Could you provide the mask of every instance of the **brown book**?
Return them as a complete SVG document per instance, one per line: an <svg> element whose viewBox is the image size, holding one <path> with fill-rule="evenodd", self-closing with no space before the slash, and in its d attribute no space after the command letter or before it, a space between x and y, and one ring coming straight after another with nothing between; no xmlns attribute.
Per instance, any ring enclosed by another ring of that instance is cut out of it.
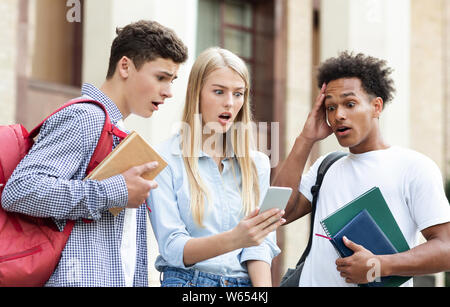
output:
<svg viewBox="0 0 450 307"><path fill-rule="evenodd" d="M143 174L142 177L147 180L152 180L168 165L153 148L137 133L133 131L84 179L97 180L103 180L122 173L135 166L142 165L149 162L156 161L158 162L158 167L151 171ZM112 208L108 210L115 216L119 214L123 208Z"/></svg>

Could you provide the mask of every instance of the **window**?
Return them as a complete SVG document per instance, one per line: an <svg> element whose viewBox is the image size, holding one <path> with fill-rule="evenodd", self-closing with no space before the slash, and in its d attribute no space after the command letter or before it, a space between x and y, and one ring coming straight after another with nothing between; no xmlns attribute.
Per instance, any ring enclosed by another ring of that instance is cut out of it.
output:
<svg viewBox="0 0 450 307"><path fill-rule="evenodd" d="M32 53L31 70L31 78L38 81L49 82L55 84L65 85L79 87L81 84L81 77L82 33L82 22L69 22L65 19L68 8L65 1L44 0L40 0L36 2L30 2L32 10L30 16L34 22L33 29L32 42L30 45Z"/></svg>
<svg viewBox="0 0 450 307"><path fill-rule="evenodd" d="M228 49L241 57L247 64L251 74L253 113L255 120L269 123L273 121L273 114L272 109L274 101L274 62L273 58L274 48L274 0L262 0L258 1L252 0L199 0L197 40L197 56L208 47L219 46Z"/></svg>
<svg viewBox="0 0 450 307"><path fill-rule="evenodd" d="M226 0L199 0L199 7L198 37L197 44L197 55L209 47L214 46L220 46L229 50L237 54L249 65L249 69L252 70L253 58L252 54L254 33L253 24L253 11L252 4L246 1Z"/></svg>
<svg viewBox="0 0 450 307"><path fill-rule="evenodd" d="M18 62L18 75L16 103L16 121L22 123L27 129L31 129L59 106L71 99L80 95L79 87L81 86L82 22L69 22L66 18L68 8L65 1L43 0L19 0L20 9L18 43L17 52L23 59ZM79 0L82 5L83 0Z"/></svg>

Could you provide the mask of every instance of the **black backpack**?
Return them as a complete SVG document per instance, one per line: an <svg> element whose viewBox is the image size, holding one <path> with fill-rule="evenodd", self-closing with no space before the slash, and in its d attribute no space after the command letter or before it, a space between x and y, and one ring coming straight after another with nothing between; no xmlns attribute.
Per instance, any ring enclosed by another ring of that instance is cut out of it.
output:
<svg viewBox="0 0 450 307"><path fill-rule="evenodd" d="M326 156L318 168L317 177L315 185L311 187L311 192L313 197L312 206L310 226L310 231L308 243L303 253L294 269L289 269L286 273L282 278L280 285L280 287L298 287L301 274L305 260L309 253L311 248L313 236L314 219L316 210L316 206L319 194L319 191L324 177L327 171L332 164L341 158L348 154L344 152L333 152Z"/></svg>

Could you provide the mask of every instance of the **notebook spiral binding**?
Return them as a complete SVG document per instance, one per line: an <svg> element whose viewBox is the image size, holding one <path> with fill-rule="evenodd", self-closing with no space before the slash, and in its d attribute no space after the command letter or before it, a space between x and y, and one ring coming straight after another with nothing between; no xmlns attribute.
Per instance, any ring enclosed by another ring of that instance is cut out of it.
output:
<svg viewBox="0 0 450 307"><path fill-rule="evenodd" d="M320 221L320 223L325 232L328 238L329 236L331 239L331 236L326 225L324 225L326 224L322 222L324 221Z"/></svg>

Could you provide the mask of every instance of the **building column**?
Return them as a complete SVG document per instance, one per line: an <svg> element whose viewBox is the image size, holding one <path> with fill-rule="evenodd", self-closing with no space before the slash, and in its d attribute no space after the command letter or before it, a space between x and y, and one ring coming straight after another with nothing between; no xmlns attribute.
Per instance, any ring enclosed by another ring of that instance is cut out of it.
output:
<svg viewBox="0 0 450 307"><path fill-rule="evenodd" d="M321 0L321 62L330 57L336 57L340 51L348 50L356 53L361 52L387 61L388 66L394 69L392 76L397 90L395 97L391 104L386 107L381 117L381 127L383 135L388 143L407 147L411 146L410 117L410 28L411 9L410 0ZM328 137L321 146L322 154L340 148L335 137Z"/></svg>
<svg viewBox="0 0 450 307"><path fill-rule="evenodd" d="M299 1L297 0L288 0L287 3L287 46L286 55L287 59L286 72L286 109L285 113L286 119L285 152L287 156L293 146L296 138L300 133L311 107L311 91L313 50L312 46L313 40L312 36L313 32L313 7L312 0ZM287 269L295 266L303 250L307 244L309 233L309 217L304 217L282 228L285 235L283 237L282 264L281 273L284 274ZM280 157L281 161L287 157Z"/></svg>
<svg viewBox="0 0 450 307"><path fill-rule="evenodd" d="M18 40L19 10L19 2L16 0L5 0L0 2L0 16L3 16L0 20L0 27L2 30L2 35L0 35L0 111L0 125L11 124L16 121L16 93L18 72L17 63L20 59L17 59Z"/></svg>
<svg viewBox="0 0 450 307"><path fill-rule="evenodd" d="M446 0L433 0L429 1L411 0L411 109L410 113L411 119L410 129L411 133L411 148L426 155L435 161L445 176L445 123L447 119L445 95L448 84L445 77L448 66L445 62L445 4Z"/></svg>
<svg viewBox="0 0 450 307"><path fill-rule="evenodd" d="M445 52L449 52L447 39L448 22L450 15L448 0L433 0L427 1L411 0L411 128L411 148L420 152L431 158L440 168L444 179L448 166L446 141L449 135L447 133L449 116L448 111L448 91L450 87L448 82L449 62ZM434 275L416 278L415 282L420 285L426 283L427 279L436 286L445 286L445 273L432 274ZM421 242L425 242L425 238L421 237Z"/></svg>
<svg viewBox="0 0 450 307"><path fill-rule="evenodd" d="M446 102L444 114L446 114L446 118L444 118L444 122L446 126L445 143L445 151L446 155L445 160L445 176L447 180L450 180L450 2L445 0L444 4L444 8L443 12L445 17L445 21L444 26L445 26L444 35L444 39L445 43L444 47L445 51L444 59L444 78L445 92L444 99Z"/></svg>

